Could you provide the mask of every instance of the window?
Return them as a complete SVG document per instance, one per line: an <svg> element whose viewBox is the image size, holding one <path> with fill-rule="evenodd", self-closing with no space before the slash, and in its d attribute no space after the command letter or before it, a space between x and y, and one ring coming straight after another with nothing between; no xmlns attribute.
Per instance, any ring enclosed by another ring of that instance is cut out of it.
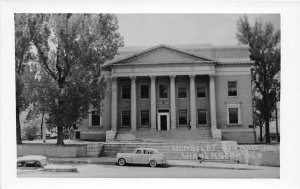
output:
<svg viewBox="0 0 300 189"><path fill-rule="evenodd" d="M230 108L228 109L229 113L229 124L238 124L238 108Z"/></svg>
<svg viewBox="0 0 300 189"><path fill-rule="evenodd" d="M198 123L199 125L203 125L207 124L207 122L206 109L199 109L198 112Z"/></svg>
<svg viewBox="0 0 300 189"><path fill-rule="evenodd" d="M162 84L160 85L159 86L159 98L168 98L168 92L167 85L166 84Z"/></svg>
<svg viewBox="0 0 300 189"><path fill-rule="evenodd" d="M100 126L100 116L96 111L92 111L92 126Z"/></svg>
<svg viewBox="0 0 300 189"><path fill-rule="evenodd" d="M228 81L228 96L237 96L237 82L235 81Z"/></svg>
<svg viewBox="0 0 300 189"><path fill-rule="evenodd" d="M141 111L141 125L142 125L144 126L149 125L149 111L148 110L145 110Z"/></svg>
<svg viewBox="0 0 300 189"><path fill-rule="evenodd" d="M187 110L178 110L179 124L180 125L187 125Z"/></svg>
<svg viewBox="0 0 300 189"><path fill-rule="evenodd" d="M130 117L130 111L122 111L122 126L130 126L131 123L129 122L131 122Z"/></svg>
<svg viewBox="0 0 300 189"><path fill-rule="evenodd" d="M24 167L25 163L24 161L20 161L22 162L17 162L17 167Z"/></svg>
<svg viewBox="0 0 300 189"><path fill-rule="evenodd" d="M136 154L142 154L141 151L142 150L138 150L137 149Z"/></svg>
<svg viewBox="0 0 300 189"><path fill-rule="evenodd" d="M178 98L187 98L187 96L186 85L184 84L178 84Z"/></svg>
<svg viewBox="0 0 300 189"><path fill-rule="evenodd" d="M122 99L130 99L131 94L130 91L131 90L130 85L122 85Z"/></svg>
<svg viewBox="0 0 300 189"><path fill-rule="evenodd" d="M197 97L206 97L206 87L204 86L198 86L197 89Z"/></svg>
<svg viewBox="0 0 300 189"><path fill-rule="evenodd" d="M141 98L143 99L145 99L149 98L149 86L147 85L141 85Z"/></svg>
<svg viewBox="0 0 300 189"><path fill-rule="evenodd" d="M240 108L240 104L227 104L227 124L230 125L237 125L241 124L241 117Z"/></svg>

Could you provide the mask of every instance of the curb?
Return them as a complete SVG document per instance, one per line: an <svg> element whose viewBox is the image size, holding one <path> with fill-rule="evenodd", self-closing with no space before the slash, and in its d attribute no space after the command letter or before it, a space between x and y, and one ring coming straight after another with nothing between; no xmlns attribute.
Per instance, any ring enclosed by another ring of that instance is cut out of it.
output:
<svg viewBox="0 0 300 189"><path fill-rule="evenodd" d="M260 170L256 168L251 168L233 167L224 167L220 166L202 165L188 165L167 163L167 167L181 167L198 168L202 168L219 169L225 169L242 170ZM103 162L87 160L56 160L51 159L51 162L54 163L64 163L81 164L93 164L110 165L116 165L116 162Z"/></svg>

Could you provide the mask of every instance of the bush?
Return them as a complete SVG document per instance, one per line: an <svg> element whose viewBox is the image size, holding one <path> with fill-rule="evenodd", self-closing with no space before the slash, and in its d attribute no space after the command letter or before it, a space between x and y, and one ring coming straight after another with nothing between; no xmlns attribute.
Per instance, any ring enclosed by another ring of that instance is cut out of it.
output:
<svg viewBox="0 0 300 189"><path fill-rule="evenodd" d="M29 126L24 129L27 140L31 140L31 141L37 137L38 135L38 131L37 127L33 126Z"/></svg>

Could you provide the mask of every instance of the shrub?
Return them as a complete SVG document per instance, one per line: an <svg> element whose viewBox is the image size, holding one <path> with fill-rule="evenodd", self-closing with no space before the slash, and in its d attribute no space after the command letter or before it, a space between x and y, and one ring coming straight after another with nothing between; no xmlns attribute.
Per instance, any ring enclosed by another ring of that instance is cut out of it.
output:
<svg viewBox="0 0 300 189"><path fill-rule="evenodd" d="M38 130L36 126L29 126L24 129L27 140L31 140L35 139L38 135L37 134Z"/></svg>

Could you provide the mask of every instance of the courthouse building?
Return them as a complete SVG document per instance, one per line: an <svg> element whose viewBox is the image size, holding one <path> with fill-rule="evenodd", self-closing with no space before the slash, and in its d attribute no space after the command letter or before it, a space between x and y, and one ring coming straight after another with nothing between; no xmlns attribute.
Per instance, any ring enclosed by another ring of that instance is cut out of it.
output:
<svg viewBox="0 0 300 189"><path fill-rule="evenodd" d="M78 137L87 140L121 140L189 140L232 140L242 143L255 142L255 133L251 125L253 125L251 91L251 66L253 62L249 60L249 53L246 46L226 46L220 47L208 45L207 46L175 47L164 45L159 45L142 51L131 50L122 52L113 60L104 64L102 68L102 73L105 77L107 84L106 96L102 104L103 109L100 116L92 110L88 119L82 121L78 126Z"/></svg>

